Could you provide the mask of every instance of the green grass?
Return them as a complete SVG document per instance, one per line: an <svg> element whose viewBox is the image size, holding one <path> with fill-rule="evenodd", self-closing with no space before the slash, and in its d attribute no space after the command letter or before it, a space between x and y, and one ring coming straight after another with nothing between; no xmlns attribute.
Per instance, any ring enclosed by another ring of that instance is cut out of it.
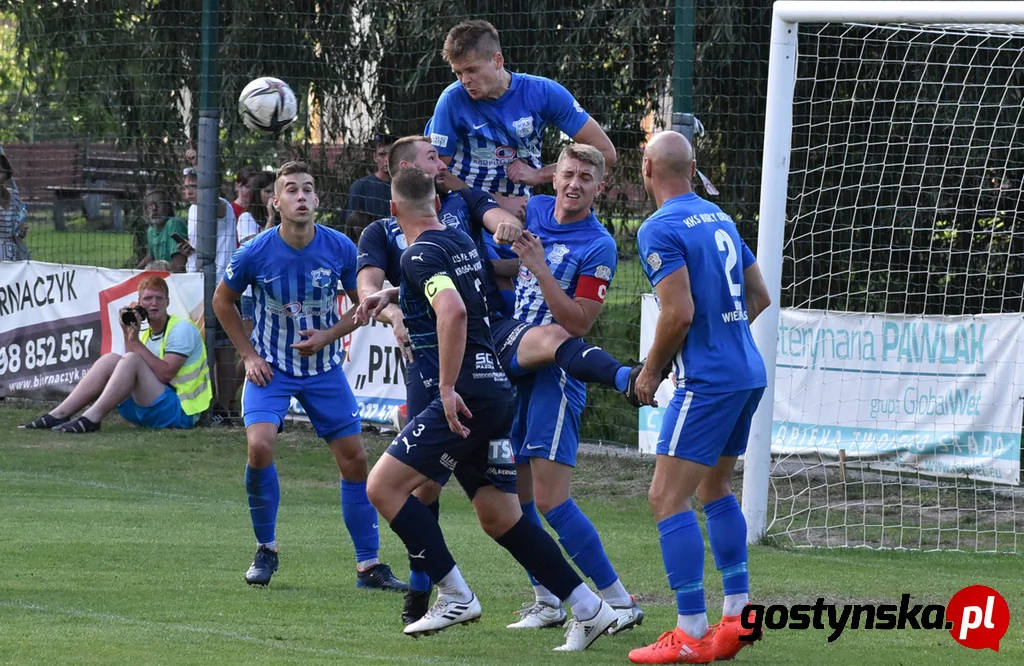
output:
<svg viewBox="0 0 1024 666"><path fill-rule="evenodd" d="M26 240L32 255L32 259L38 261L94 266L109 268L125 268L132 258L134 235L129 232L119 233L88 229L85 219L81 217L73 217L68 220L67 231L58 232L54 228L51 214L36 213L31 216L29 233Z"/></svg>
<svg viewBox="0 0 1024 666"><path fill-rule="evenodd" d="M254 549L242 479L245 450L242 430L145 433L111 418L97 436L77 437L14 429L14 425L38 414L7 402L0 414L0 483L3 489L3 545L0 549L0 664L370 664L393 663L478 664L625 664L627 650L653 641L675 622L675 610L660 560L657 532L644 500L652 466L649 461L587 456L581 462L574 491L580 505L593 519L624 582L648 614L643 628L599 641L586 654L554 655L561 632L515 633L504 628L528 593L527 580L512 559L479 531L467 502L455 488L442 496L442 524L454 554L485 608L482 623L414 641L400 634L401 596L355 590L352 547L339 516L337 480L330 455L306 427L291 427L278 444L278 463L283 489L279 528L283 565L267 589L250 589L241 581ZM812 602L821 595L831 600L889 602L906 591L922 602L944 603L962 586L981 582L1003 592L1014 614L1024 607L1017 558L896 552L784 550L760 546L751 550L750 567L757 600L784 603ZM836 643L826 644L827 631L775 631L740 655L738 664L907 664L1022 663L1022 620L1017 614L1000 654L967 652L942 631L847 631ZM401 544L382 522L382 556L405 575ZM706 581L711 609L720 603L721 588L708 553ZM371 458L376 458L385 442L370 436Z"/></svg>

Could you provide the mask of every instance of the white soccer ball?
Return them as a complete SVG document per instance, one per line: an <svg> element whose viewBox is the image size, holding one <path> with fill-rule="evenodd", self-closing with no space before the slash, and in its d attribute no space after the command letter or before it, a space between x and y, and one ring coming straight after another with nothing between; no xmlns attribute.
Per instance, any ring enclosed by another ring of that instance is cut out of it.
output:
<svg viewBox="0 0 1024 666"><path fill-rule="evenodd" d="M260 77L250 82L241 92L238 102L238 110L244 124L249 128L257 132L270 135L277 135L293 123L297 115L298 108L296 96L290 87L282 80L272 77Z"/></svg>

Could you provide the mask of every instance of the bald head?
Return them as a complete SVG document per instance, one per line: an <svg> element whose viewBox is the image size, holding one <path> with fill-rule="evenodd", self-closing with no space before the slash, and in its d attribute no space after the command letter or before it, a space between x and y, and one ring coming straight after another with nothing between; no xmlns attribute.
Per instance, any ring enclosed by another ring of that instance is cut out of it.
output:
<svg viewBox="0 0 1024 666"><path fill-rule="evenodd" d="M692 185L691 181L695 167L693 148L684 135L674 131L663 131L653 136L647 144L644 152L643 167L643 176L645 188L650 196L654 199L659 207L668 199L692 192Z"/></svg>
<svg viewBox="0 0 1024 666"><path fill-rule="evenodd" d="M645 150L645 157L651 162L652 168L658 176L669 177L673 175L682 178L689 179L692 174L694 156L692 146L685 136L675 131L664 131L655 135L648 143Z"/></svg>

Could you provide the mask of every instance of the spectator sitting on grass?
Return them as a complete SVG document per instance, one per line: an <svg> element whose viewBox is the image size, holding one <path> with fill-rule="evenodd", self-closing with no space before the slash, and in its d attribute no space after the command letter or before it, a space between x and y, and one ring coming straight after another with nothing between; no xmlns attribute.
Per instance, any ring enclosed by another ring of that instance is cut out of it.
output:
<svg viewBox="0 0 1024 666"><path fill-rule="evenodd" d="M136 268L143 268L155 261L170 262L170 272L184 272L187 256L179 250L179 243L171 236L176 234L183 238L188 238L188 229L185 220L175 217L169 192L162 188L155 188L146 193L145 208L147 227L147 255L137 264Z"/></svg>
<svg viewBox="0 0 1024 666"><path fill-rule="evenodd" d="M200 331L190 319L168 314L169 291L166 281L158 276L147 276L138 285L138 306L145 310L149 328L142 330L139 314L125 307L118 320L125 340L125 355L112 352L100 357L68 397L50 412L20 427L32 429L47 429L67 433L85 433L99 431L102 418L115 409L127 420L139 426L156 429L176 428L185 429L192 428L200 414L208 408L212 400L212 390L205 349ZM78 419L71 417L91 403ZM131 312L129 323L125 323L126 312Z"/></svg>

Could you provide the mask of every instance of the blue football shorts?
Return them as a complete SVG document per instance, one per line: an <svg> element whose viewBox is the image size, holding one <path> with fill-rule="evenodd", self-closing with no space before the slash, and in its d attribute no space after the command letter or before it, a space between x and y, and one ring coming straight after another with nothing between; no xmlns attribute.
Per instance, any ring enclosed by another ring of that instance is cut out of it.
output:
<svg viewBox="0 0 1024 666"><path fill-rule="evenodd" d="M288 375L275 367L273 376L266 386L260 387L247 379L243 388L242 401L243 419L246 427L258 423L275 423L280 433L292 398L296 398L305 411L318 436L329 442L339 438L361 433L360 410L345 374L340 365L326 372L308 377L297 377Z"/></svg>
<svg viewBox="0 0 1024 666"><path fill-rule="evenodd" d="M516 415L513 423L511 436L514 450L521 462L531 458L543 458L575 467L578 449L580 417L586 404L586 384L569 376L557 365L548 365L516 381Z"/></svg>
<svg viewBox="0 0 1024 666"><path fill-rule="evenodd" d="M764 387L727 393L699 393L683 388L677 388L666 410L656 446L656 454L678 457L708 466L716 465L720 457L732 457L741 455L746 451L752 417L764 392Z"/></svg>

